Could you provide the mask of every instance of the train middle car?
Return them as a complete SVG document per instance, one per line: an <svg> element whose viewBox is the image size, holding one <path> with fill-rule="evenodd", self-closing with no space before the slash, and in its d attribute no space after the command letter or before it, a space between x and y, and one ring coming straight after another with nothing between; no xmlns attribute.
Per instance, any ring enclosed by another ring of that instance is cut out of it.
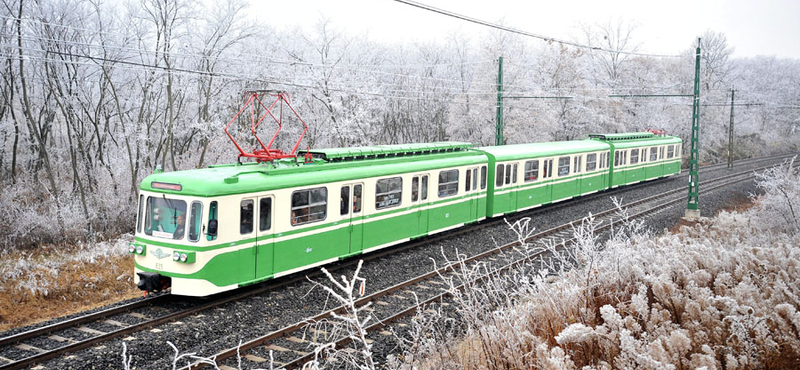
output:
<svg viewBox="0 0 800 370"><path fill-rule="evenodd" d="M475 148L471 144L450 142L329 149L310 151L311 160L305 163L290 159L264 163L222 165L196 170L156 173L145 178L141 184L135 238L129 249L135 260L135 281L143 290L152 291L170 288L173 295L205 296L274 278L482 220L622 185L670 175L680 171L680 139L646 133L594 135L588 140Z"/></svg>

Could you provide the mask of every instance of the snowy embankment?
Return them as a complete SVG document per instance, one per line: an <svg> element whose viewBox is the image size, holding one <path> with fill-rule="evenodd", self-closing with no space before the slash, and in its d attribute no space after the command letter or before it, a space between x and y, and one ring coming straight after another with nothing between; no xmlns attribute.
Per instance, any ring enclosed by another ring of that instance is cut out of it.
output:
<svg viewBox="0 0 800 370"><path fill-rule="evenodd" d="M16 250L0 256L0 330L6 330L69 314L91 309L132 297L135 292L132 282L132 261L127 255L128 245L133 239L132 234L125 234L116 239L94 243L82 243L58 246L46 245L38 247L34 250Z"/></svg>
<svg viewBox="0 0 800 370"><path fill-rule="evenodd" d="M459 294L455 304L463 325L454 326L443 319L442 311L430 310L415 317L410 344L392 367L430 369L446 368L559 369L585 368L596 369L718 369L795 368L800 360L800 233L798 229L800 206L800 173L786 165L766 172L758 181L767 194L757 199L753 207L741 213L722 213L714 218L681 228L678 232L657 236L650 235L634 222L628 222L602 244L592 232L595 226L590 219L575 231L580 240L576 251L527 266L527 270L497 278L481 287ZM477 267L458 279L462 281L474 277Z"/></svg>
<svg viewBox="0 0 800 370"><path fill-rule="evenodd" d="M59 281L63 282L65 274L87 264L96 264L102 259L126 255L128 251L128 246L133 239L132 234L124 234L117 239L89 244L78 243L70 249L44 246L45 251L39 250L38 254L46 255L46 258L32 253L22 253L17 259L9 258L0 259L0 275L7 284L0 285L0 291L11 289L29 292L33 294L49 295L50 289L58 287ZM85 283L90 284L91 280Z"/></svg>

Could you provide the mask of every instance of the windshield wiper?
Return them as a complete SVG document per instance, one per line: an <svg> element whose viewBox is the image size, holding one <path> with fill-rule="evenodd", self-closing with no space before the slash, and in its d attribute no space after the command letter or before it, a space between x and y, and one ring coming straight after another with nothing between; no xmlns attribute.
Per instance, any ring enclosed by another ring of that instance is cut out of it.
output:
<svg viewBox="0 0 800 370"><path fill-rule="evenodd" d="M171 202L168 198L167 199L165 194L162 194L163 199L165 200L167 204L171 211L172 215L172 222L173 224L177 224L176 215L176 210L171 203Z"/></svg>

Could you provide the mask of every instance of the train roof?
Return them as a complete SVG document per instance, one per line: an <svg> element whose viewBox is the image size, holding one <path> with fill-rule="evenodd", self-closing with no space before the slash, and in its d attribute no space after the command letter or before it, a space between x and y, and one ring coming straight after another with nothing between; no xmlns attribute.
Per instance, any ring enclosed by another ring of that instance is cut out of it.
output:
<svg viewBox="0 0 800 370"><path fill-rule="evenodd" d="M410 172L431 170L450 167L486 163L486 159L483 153L472 150L461 150L434 154L414 155L334 162L328 162L318 159L309 164L300 163L296 165L287 160L273 164L265 163L250 163L210 166L209 168L149 174L142 182L140 188L145 191L205 197L231 195L340 181L345 181Z"/></svg>
<svg viewBox="0 0 800 370"><path fill-rule="evenodd" d="M552 142L533 143L525 144L516 144L500 146L482 147L478 149L491 155L497 160L501 161L553 156L578 153L607 150L609 149L609 145L600 141L588 140Z"/></svg>
<svg viewBox="0 0 800 370"><path fill-rule="evenodd" d="M671 136L653 136L646 138L632 139L621 141L616 141L612 143L616 149L621 149L634 148L646 146L659 145L664 145L681 143L682 141L679 137ZM592 139L595 140L602 141L599 139Z"/></svg>

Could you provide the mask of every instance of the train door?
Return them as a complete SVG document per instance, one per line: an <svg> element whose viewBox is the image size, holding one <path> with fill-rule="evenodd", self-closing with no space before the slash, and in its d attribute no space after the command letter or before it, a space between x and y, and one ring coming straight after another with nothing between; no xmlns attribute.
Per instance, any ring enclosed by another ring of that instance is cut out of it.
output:
<svg viewBox="0 0 800 370"><path fill-rule="evenodd" d="M349 216L349 244L350 246L349 253L352 254L359 252L363 249L363 196L363 183L343 184L340 189L340 211L342 216Z"/></svg>
<svg viewBox="0 0 800 370"><path fill-rule="evenodd" d="M469 210L469 218L468 222L471 222L477 219L479 214L479 197L477 196L478 192L478 167L466 169L465 183L464 187L468 198Z"/></svg>
<svg viewBox="0 0 800 370"><path fill-rule="evenodd" d="M412 177L411 188L411 201L412 205L416 210L416 221L417 225L415 235L425 235L428 231L428 211L427 206L429 202L429 174L417 174Z"/></svg>
<svg viewBox="0 0 800 370"><path fill-rule="evenodd" d="M505 175L505 186L514 187L516 186L518 178L518 163L514 163L510 164L506 164ZM517 196L518 190L511 190L505 195L508 197L509 211L516 211L517 207Z"/></svg>
<svg viewBox="0 0 800 370"><path fill-rule="evenodd" d="M274 232L273 228L274 198L272 195L258 197L257 209L256 236L256 274L255 278L265 277L273 274L274 254Z"/></svg>

